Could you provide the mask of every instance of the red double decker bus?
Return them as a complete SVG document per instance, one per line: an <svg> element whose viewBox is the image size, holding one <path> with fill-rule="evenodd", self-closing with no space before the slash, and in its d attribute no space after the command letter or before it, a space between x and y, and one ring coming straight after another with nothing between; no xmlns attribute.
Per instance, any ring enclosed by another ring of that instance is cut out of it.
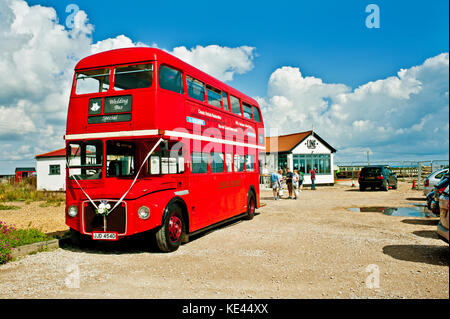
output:
<svg viewBox="0 0 450 319"><path fill-rule="evenodd" d="M193 234L233 218L245 217L252 219L259 204L259 169L258 153L265 150L264 126L258 103L253 99L162 50L151 48L127 48L98 53L82 59L76 66L69 104L66 133L67 163L66 222L75 238L98 240L114 240L152 230L155 235L158 246L162 251L174 251Z"/></svg>

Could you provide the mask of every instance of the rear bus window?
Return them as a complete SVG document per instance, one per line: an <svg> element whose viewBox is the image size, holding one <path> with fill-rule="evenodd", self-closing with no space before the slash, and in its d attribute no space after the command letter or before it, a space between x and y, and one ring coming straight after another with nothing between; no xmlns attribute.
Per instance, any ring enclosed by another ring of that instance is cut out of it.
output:
<svg viewBox="0 0 450 319"><path fill-rule="evenodd" d="M207 84L206 90L207 88L207 96L208 102L209 104L219 108L221 108L221 99L222 101L221 91L208 85Z"/></svg>
<svg viewBox="0 0 450 319"><path fill-rule="evenodd" d="M184 93L182 77L182 73L179 71L164 65L163 65L159 67L159 74L158 76L159 86L164 89L178 93L182 94Z"/></svg>
<svg viewBox="0 0 450 319"><path fill-rule="evenodd" d="M153 64L141 64L139 65L134 65L119 67L115 67L114 86L114 90L122 90L143 88L147 88L152 85L153 69Z"/></svg>
<svg viewBox="0 0 450 319"><path fill-rule="evenodd" d="M190 97L203 102L205 101L205 90L204 83L200 81L189 76L186 77L187 84L188 94Z"/></svg>
<svg viewBox="0 0 450 319"><path fill-rule="evenodd" d="M241 112L240 103L239 99L231 95L230 96L231 111L235 114L241 115Z"/></svg>
<svg viewBox="0 0 450 319"><path fill-rule="evenodd" d="M248 119L252 119L252 106L251 106L248 104L244 102L242 103L243 109L244 117Z"/></svg>
<svg viewBox="0 0 450 319"><path fill-rule="evenodd" d="M261 119L260 114L258 108L257 109L254 105L253 107L253 112L254 120L257 122L261 122Z"/></svg>
<svg viewBox="0 0 450 319"><path fill-rule="evenodd" d="M76 79L76 94L84 94L104 92L108 90L109 88L110 74L110 70L105 68L106 69L100 69L84 71L77 72Z"/></svg>

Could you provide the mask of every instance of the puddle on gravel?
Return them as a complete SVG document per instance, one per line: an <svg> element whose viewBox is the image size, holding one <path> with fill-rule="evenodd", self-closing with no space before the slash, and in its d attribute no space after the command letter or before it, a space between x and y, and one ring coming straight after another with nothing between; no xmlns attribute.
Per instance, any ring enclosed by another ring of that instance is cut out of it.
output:
<svg viewBox="0 0 450 319"><path fill-rule="evenodd" d="M361 213L370 212L377 212L382 213L386 215L392 216L415 217L423 217L427 218L434 217L439 217L432 213L427 209L425 204L419 203L415 203L414 206L400 207L369 207L349 208L350 211L355 212L363 212Z"/></svg>

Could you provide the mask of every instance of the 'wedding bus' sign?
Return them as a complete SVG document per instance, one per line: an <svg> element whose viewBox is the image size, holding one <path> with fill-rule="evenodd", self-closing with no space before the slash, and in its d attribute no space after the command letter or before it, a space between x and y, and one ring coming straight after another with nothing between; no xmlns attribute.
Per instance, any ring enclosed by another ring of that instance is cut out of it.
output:
<svg viewBox="0 0 450 319"><path fill-rule="evenodd" d="M132 96L130 95L129 96L105 97L104 113L118 113L131 112L132 108Z"/></svg>

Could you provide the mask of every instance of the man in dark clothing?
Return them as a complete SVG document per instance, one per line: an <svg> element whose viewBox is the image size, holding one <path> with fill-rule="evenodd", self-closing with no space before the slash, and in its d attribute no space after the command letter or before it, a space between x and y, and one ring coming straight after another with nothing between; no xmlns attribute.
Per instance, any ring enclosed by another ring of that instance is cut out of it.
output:
<svg viewBox="0 0 450 319"><path fill-rule="evenodd" d="M286 173L286 184L288 188L289 196L289 197L287 198L292 199L293 187L292 181L293 183L293 178L294 174L291 172L289 168L287 168Z"/></svg>

